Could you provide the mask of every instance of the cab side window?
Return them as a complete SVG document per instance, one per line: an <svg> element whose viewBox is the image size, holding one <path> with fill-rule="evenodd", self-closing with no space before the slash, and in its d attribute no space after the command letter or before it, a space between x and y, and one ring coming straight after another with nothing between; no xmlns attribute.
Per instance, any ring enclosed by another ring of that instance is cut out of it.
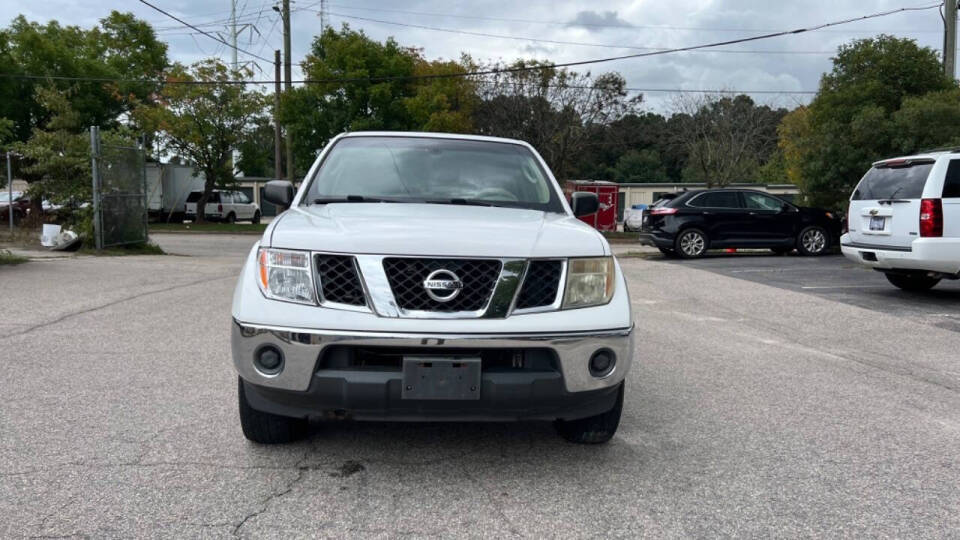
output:
<svg viewBox="0 0 960 540"><path fill-rule="evenodd" d="M943 198L960 198L960 160L951 160L946 173L942 195Z"/></svg>

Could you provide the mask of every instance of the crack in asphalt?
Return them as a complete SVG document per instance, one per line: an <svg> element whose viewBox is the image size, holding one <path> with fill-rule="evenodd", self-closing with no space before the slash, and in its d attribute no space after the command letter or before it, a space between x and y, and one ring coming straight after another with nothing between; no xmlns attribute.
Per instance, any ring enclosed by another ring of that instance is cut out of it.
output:
<svg viewBox="0 0 960 540"><path fill-rule="evenodd" d="M15 333L0 336L0 341L11 338L16 337L44 328L57 324L71 318L103 309L111 307L115 305L155 294L167 292L179 289L225 279L233 279L237 276L233 274L198 280L165 288L148 291L115 300L107 303L73 312L68 313L49 321L29 326Z"/></svg>

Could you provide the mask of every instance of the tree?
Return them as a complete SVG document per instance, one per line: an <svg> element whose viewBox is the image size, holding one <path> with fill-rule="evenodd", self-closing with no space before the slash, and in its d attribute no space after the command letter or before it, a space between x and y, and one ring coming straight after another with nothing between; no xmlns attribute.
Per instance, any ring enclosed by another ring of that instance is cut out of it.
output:
<svg viewBox="0 0 960 540"><path fill-rule="evenodd" d="M809 203L841 210L853 188L872 162L904 152L947 143L957 138L948 123L957 94L948 91L956 86L942 71L936 51L926 47L920 47L912 40L880 35L875 38L859 40L840 47L831 71L823 76L818 93L809 106L798 110L785 117L779 129L779 145L783 152L788 176L799 185Z"/></svg>
<svg viewBox="0 0 960 540"><path fill-rule="evenodd" d="M573 169L580 153L585 151L591 135L596 128L607 125L637 111L643 96L628 97L625 80L618 72L605 73L594 77L589 73L581 74L564 69L557 69L536 61L518 60L512 64L484 66L484 70L499 70L480 85L481 102L477 108L474 121L476 129L480 134L521 139L530 143L541 153L557 177L566 178Z"/></svg>
<svg viewBox="0 0 960 540"><path fill-rule="evenodd" d="M676 144L683 148L688 157L684 171L684 179L703 182L709 187L721 186L754 179L760 166L767 161L776 149L778 123L786 113L784 109L774 110L767 106L757 106L749 96L739 95L733 97L713 95L683 96L675 102L676 113L672 118L676 128L672 132Z"/></svg>
<svg viewBox="0 0 960 540"><path fill-rule="evenodd" d="M276 178L275 170L275 134L273 121L265 117L257 117L253 120L251 128L244 132L238 143L237 150L241 154L236 166L245 176L254 177Z"/></svg>
<svg viewBox="0 0 960 540"><path fill-rule="evenodd" d="M383 130L427 130L465 132L470 130L471 108L475 100L472 82L465 78L414 78L434 75L466 72L466 67L455 62L426 61L418 50L401 46L391 38L382 43L372 40L361 31L355 31L345 24L340 31L327 27L320 36L315 37L310 51L303 64L304 73L310 80L351 79L345 82L316 82L294 89L283 96L280 111L280 121L292 135L295 166L301 172L310 167L318 152L331 138L344 131Z"/></svg>
<svg viewBox="0 0 960 540"><path fill-rule="evenodd" d="M265 97L260 93L246 90L244 85L232 83L228 81L250 77L250 71L232 72L218 60L211 59L191 65L190 69L177 64L169 73L156 104L143 104L134 111L134 116L147 128L158 133L160 142L164 151L177 154L194 163L195 169L205 175L204 191L197 205L197 220L203 222L206 203L213 188L230 188L237 182L233 174L232 151L252 127L256 117L265 107Z"/></svg>
<svg viewBox="0 0 960 540"><path fill-rule="evenodd" d="M147 79L159 81L160 75L168 65L166 44L159 41L149 24L135 18L132 14L115 12L100 21L99 26L88 30L75 26L62 26L54 20L42 25L18 16L8 28L0 30L0 74L11 76L0 78L0 116L14 121L14 135L17 140L24 141L55 114L37 100L39 86L51 87L66 93L79 122L87 126L98 125L107 130L117 126L122 115L130 112L136 103L150 100L159 87L157 83L84 81L57 80L56 77L85 77L111 79ZM37 79L16 78L22 74L41 78Z"/></svg>
<svg viewBox="0 0 960 540"><path fill-rule="evenodd" d="M637 182L642 183L669 182L664 165L659 153L653 149L644 149L642 150L629 150L620 157L612 168L612 175L614 180L620 182Z"/></svg>

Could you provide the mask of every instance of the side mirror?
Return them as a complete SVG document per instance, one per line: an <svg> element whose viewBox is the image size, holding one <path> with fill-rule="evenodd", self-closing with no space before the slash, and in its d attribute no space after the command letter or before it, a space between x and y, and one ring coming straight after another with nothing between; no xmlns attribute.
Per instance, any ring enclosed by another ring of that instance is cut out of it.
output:
<svg viewBox="0 0 960 540"><path fill-rule="evenodd" d="M788 213L794 211L794 209L791 205L784 203L781 208L781 213Z"/></svg>
<svg viewBox="0 0 960 540"><path fill-rule="evenodd" d="M289 207L295 195L294 185L290 182L285 180L275 180L265 183L263 197L269 202L275 205L285 208Z"/></svg>
<svg viewBox="0 0 960 540"><path fill-rule="evenodd" d="M577 191L571 194L571 207L574 215L578 217L592 214L597 212L599 208L599 202L597 194L588 192Z"/></svg>

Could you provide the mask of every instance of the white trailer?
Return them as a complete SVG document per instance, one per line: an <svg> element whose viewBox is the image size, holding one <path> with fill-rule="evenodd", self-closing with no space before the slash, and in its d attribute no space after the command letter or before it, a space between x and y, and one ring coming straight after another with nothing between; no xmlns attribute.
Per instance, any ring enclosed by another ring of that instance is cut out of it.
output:
<svg viewBox="0 0 960 540"><path fill-rule="evenodd" d="M146 168L147 196L148 213L153 219L161 221L182 221L186 199L191 191L203 190L205 181L203 173L195 172L193 166L178 164L147 163Z"/></svg>

